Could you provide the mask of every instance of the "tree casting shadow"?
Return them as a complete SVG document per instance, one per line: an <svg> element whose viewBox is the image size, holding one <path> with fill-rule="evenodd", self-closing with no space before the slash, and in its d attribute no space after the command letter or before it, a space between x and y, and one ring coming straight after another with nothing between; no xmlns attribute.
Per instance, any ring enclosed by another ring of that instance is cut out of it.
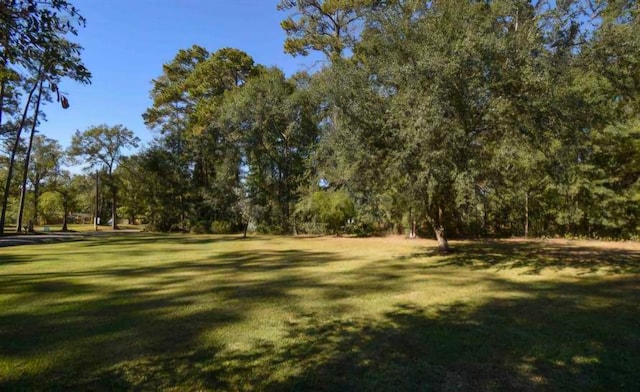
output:
<svg viewBox="0 0 640 392"><path fill-rule="evenodd" d="M603 272L609 274L635 274L640 273L640 251L624 249L609 249L585 246L576 246L539 242L513 242L492 241L488 242L465 242L455 244L454 251L433 265L434 268L450 266L470 267L474 269L483 269L494 268L499 270L521 268L525 269L524 274L538 274L546 269L557 271L567 268L573 268L585 273ZM438 251L429 249L423 252L415 253L404 258L406 260L425 257L442 256Z"/></svg>

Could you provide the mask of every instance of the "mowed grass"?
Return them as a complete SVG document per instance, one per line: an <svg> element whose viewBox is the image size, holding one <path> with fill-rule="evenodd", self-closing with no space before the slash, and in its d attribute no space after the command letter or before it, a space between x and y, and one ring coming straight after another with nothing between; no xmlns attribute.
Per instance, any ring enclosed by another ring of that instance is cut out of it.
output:
<svg viewBox="0 0 640 392"><path fill-rule="evenodd" d="M640 244L548 241L453 242L456 251L445 256L435 252L434 241L393 238L372 239L206 236L126 234L91 237L78 242L0 248L0 390L391 390L395 391L536 390L640 390Z"/></svg>

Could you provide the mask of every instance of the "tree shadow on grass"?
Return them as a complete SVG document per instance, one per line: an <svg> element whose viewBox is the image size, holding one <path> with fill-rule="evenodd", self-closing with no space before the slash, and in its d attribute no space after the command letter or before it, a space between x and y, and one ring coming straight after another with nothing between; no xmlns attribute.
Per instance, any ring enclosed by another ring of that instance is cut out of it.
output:
<svg viewBox="0 0 640 392"><path fill-rule="evenodd" d="M41 282L23 282L13 287L31 285L22 291L14 290L25 301L39 301L45 295L50 298L65 297L69 300L55 303L38 312L5 312L0 315L0 351L4 360L14 359L14 373L4 379L0 375L0 390L86 390L99 369L116 365L124 362L142 360L162 355L180 355L194 349L203 331L242 321L243 317L239 310L226 307L223 303L179 314L181 310L196 305L195 301L185 294L166 296L154 295L147 290L124 290L106 293L96 286L61 281ZM21 370L21 358L41 357L46 361L38 371ZM207 347L208 352L216 352L216 345ZM101 389L110 385L107 380L102 380L106 382ZM98 298L84 300L85 296Z"/></svg>
<svg viewBox="0 0 640 392"><path fill-rule="evenodd" d="M138 232L60 232L36 235L17 235L13 234L0 236L0 248L27 245L36 245L68 242L83 241L83 246L87 248L98 247L108 245L131 246L176 245L200 245L213 244L222 242L239 241L249 242L254 241L259 241L263 242L273 240L268 236L261 236L244 238L240 235L203 235L199 236L180 234L163 234L159 233L153 234ZM174 251L181 251L177 249Z"/></svg>
<svg viewBox="0 0 640 392"><path fill-rule="evenodd" d="M640 273L640 251L636 250L609 248L602 248L594 246L577 246L540 242L520 242L493 241L489 242L466 242L456 244L453 253L443 255L435 250L428 250L410 255L404 260L426 257L443 256L441 260L435 263L432 267L459 266L481 269L494 268L498 270L523 268L525 274L538 274L546 269L557 271L567 268L572 268L584 273L602 272L609 274L633 274Z"/></svg>
<svg viewBox="0 0 640 392"><path fill-rule="evenodd" d="M177 276L185 274L222 275L250 273L263 273L283 271L296 268L304 268L324 265L342 260L337 254L329 252L315 252L298 250L248 251L234 251L218 253L200 260L189 261L161 262L140 266L128 264L123 260L122 264L115 265L111 268L99 269L91 268L90 260L82 262L89 267L81 271L58 272L26 273L0 276L0 282L5 284L4 288L12 286L23 286L25 291L33 291L32 284L49 282L56 279L79 278L134 278L159 279L158 288L162 288ZM19 263L27 262L31 259L26 256L8 256L6 263ZM4 259L0 264L5 263Z"/></svg>
<svg viewBox="0 0 640 392"><path fill-rule="evenodd" d="M241 234L233 235L207 235L175 234L153 233L154 234L135 232L109 232L99 235L88 235L92 239L86 243L86 247L95 247L107 245L130 245L128 246L142 245L146 246L151 245L202 245L229 242L241 241L249 243L253 241L270 241L272 238L268 236L260 236L243 238Z"/></svg>
<svg viewBox="0 0 640 392"><path fill-rule="evenodd" d="M4 254L0 256L0 266L12 264L17 264L30 262L32 258L28 256L18 255L8 255Z"/></svg>
<svg viewBox="0 0 640 392"><path fill-rule="evenodd" d="M10 374L0 379L0 390L314 390L318 391L375 390L413 391L418 390L462 391L493 390L639 390L640 380L635 368L640 361L640 283L637 277L612 276L604 280L586 278L577 283L520 283L484 276L488 289L512 299L495 298L479 304L461 302L429 308L402 301L379 317L367 316L352 317L347 308L338 310L330 317L290 305L298 289L317 288L329 296L323 302L350 296L397 292L398 286L413 277L435 279L437 275L402 261L347 272L351 278L337 282L321 277L315 267L342 260L336 253L295 251L225 252L203 260L97 270L20 274L0 276L0 293L15 303L33 304L33 310L14 311L9 307L0 314L0 361L13 360ZM254 341L247 347L233 347L234 337L213 338L204 343L202 335L215 336L222 329L235 334L234 325L243 323L250 312L267 306L288 307L293 316L280 319L282 338ZM23 362L39 357L46 363L36 370L22 369ZM300 271L309 266L317 273Z"/></svg>
<svg viewBox="0 0 640 392"><path fill-rule="evenodd" d="M212 362L212 370L235 386L233 380L242 379L246 385L260 386L255 389L275 390L354 391L386 390L401 391L433 390L438 391L537 391L600 390L637 391L640 386L640 374L636 371L640 360L640 326L637 322L639 293L638 280L621 280L612 282L578 285L560 284L540 290L534 285L525 285L496 281L495 285L505 285L526 297L515 299L496 299L478 307L462 303L432 308L421 308L408 304L399 304L381 320L339 318L332 320L307 319L291 327L283 348L267 342L256 346L253 351L227 354ZM289 369L288 373L276 374L282 368Z"/></svg>
<svg viewBox="0 0 640 392"><path fill-rule="evenodd" d="M345 315L324 320L305 313L283 325L287 335L280 341L256 341L250 349L210 349L194 348L190 351L160 355L134 362L122 362L93 375L93 379L70 385L80 389L103 390L159 390L163 389L305 391L412 391L423 390L446 391L567 391L600 390L637 391L640 385L637 365L640 361L640 330L637 319L640 283L637 279L617 279L612 281L548 285L542 288L535 284L519 284L495 279L492 284L520 295L511 299L495 299L476 306L466 303L424 308L407 303L398 304L380 318L352 318Z"/></svg>
<svg viewBox="0 0 640 392"><path fill-rule="evenodd" d="M72 234L48 234L44 235L15 235L0 237L0 248L27 245L31 245L52 244L56 243L82 241L84 239L82 235Z"/></svg>
<svg viewBox="0 0 640 392"><path fill-rule="evenodd" d="M12 274L0 276L0 297L9 298L6 311L0 313L0 361L11 361L12 371L4 376L0 365L0 390L87 390L131 389L133 385L146 385L147 389L166 388L188 382L187 389L194 389L203 382L218 389L225 386L217 375L209 375L202 382L199 374L193 374L204 358L214 358L227 342L202 344L202 335L236 323L242 323L247 312L277 301L285 303L293 290L318 284L313 278L297 276L293 272L281 271L294 266L313 266L337 260L334 254L323 252L291 251L229 252L203 260L144 266L117 267L113 269ZM46 361L38 371L21 370L22 358L40 358ZM13 311L10 304L33 304L33 308ZM246 273L257 273L256 278L242 279ZM154 373L154 381L150 385L146 374ZM120 285L113 285L114 279L121 281Z"/></svg>

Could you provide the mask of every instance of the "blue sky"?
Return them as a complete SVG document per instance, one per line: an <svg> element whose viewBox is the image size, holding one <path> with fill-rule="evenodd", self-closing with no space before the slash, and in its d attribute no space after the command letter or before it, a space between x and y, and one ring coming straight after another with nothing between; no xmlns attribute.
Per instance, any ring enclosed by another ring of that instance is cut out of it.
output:
<svg viewBox="0 0 640 392"><path fill-rule="evenodd" d="M282 68L288 76L298 70L310 68L321 56L293 57L283 52L284 33L278 24L287 14L276 10L277 0L73 0L74 4L87 19L87 27L80 30L76 41L84 47L83 60L93 75L92 84L87 86L65 80L61 85L61 91L69 94L70 108L64 111L56 104L48 104L45 109L48 120L40 128L41 133L57 140L66 147L75 131L104 123L109 125L122 124L130 129L144 142L150 142L154 134L144 126L141 115L150 105L149 93L152 79L161 74L163 64L171 60L179 50L196 44L213 51L225 47L234 47L247 52L258 63Z"/></svg>

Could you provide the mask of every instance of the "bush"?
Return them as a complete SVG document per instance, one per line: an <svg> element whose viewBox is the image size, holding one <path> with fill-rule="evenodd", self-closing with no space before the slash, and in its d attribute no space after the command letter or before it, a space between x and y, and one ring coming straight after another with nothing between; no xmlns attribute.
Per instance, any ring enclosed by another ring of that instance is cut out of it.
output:
<svg viewBox="0 0 640 392"><path fill-rule="evenodd" d="M161 221L157 222L149 222L144 224L143 232L185 232L185 230L177 224L166 221Z"/></svg>
<svg viewBox="0 0 640 392"><path fill-rule="evenodd" d="M216 234L230 234L234 232L232 225L228 222L224 221L213 221L211 224L210 228L210 232Z"/></svg>
<svg viewBox="0 0 640 392"><path fill-rule="evenodd" d="M324 223L318 223L314 221L310 221L308 222L303 222L297 223L296 228L299 234L320 235L327 233L327 225Z"/></svg>
<svg viewBox="0 0 640 392"><path fill-rule="evenodd" d="M191 226L190 231L193 234L205 234L209 233L209 225L207 221L199 221L197 222Z"/></svg>
<svg viewBox="0 0 640 392"><path fill-rule="evenodd" d="M312 193L301 200L296 209L296 215L302 218L303 224L305 220L324 225L328 231L337 234L343 229L349 220L355 216L355 205L346 191L319 191Z"/></svg>
<svg viewBox="0 0 640 392"><path fill-rule="evenodd" d="M281 226L277 224L261 223L256 226L256 231L259 233L263 234L278 235L282 235L287 233L287 231Z"/></svg>

